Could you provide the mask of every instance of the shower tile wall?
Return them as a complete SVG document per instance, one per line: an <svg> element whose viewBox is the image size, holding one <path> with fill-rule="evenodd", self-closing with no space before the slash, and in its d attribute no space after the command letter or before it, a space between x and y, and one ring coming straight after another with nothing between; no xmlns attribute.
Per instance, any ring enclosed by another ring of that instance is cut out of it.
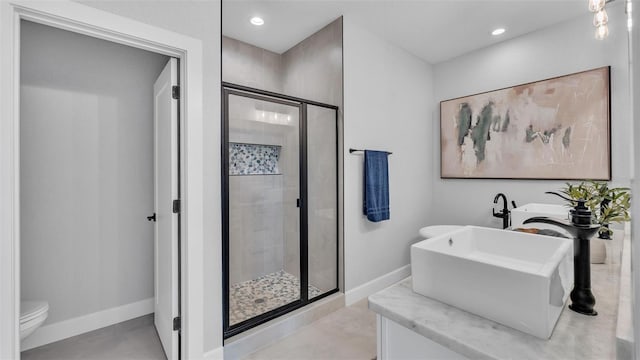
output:
<svg viewBox="0 0 640 360"><path fill-rule="evenodd" d="M338 19L280 55L228 37L223 37L222 64L224 81L340 106L339 120L341 124L343 103L342 86L342 20ZM332 209L325 208L309 209L310 225L316 229L317 233L309 235L310 284L324 291L336 288L336 220L337 215L335 200ZM282 269L295 276L300 276L299 221L299 209L294 206L284 206L274 212L275 216L282 216L276 223L284 226L281 237L276 237L281 233L274 230L272 238L263 237L259 240L270 244L255 245L256 248L271 249L282 246ZM299 195L299 175L287 171L298 164L298 136L291 133L282 137L278 144L282 146L279 164L282 175L282 200L285 204L295 202ZM231 284L267 274L256 266L251 270L250 262L242 250L256 253L253 258L258 259L257 250L245 245L257 241L246 238L243 245L230 243L230 257L231 274L244 273L242 278L231 277ZM336 143L329 135L308 133L319 140L316 146ZM320 189L327 184L326 180L309 176L309 188ZM319 163L327 161L335 167L336 156L334 152L328 156L316 151L318 157L326 156L325 161L317 157L312 161ZM248 140L250 133L242 133L229 141L253 143L266 143ZM253 213L240 226L251 227L249 218L257 215ZM275 249L271 252L265 250L264 255L268 257L279 253ZM259 211L247 207L244 211ZM241 213L238 208L235 216L240 217ZM329 221L323 224L322 217ZM263 197L265 201L275 199ZM328 178L335 179L335 173ZM311 147L314 141L308 141Z"/></svg>
<svg viewBox="0 0 640 360"><path fill-rule="evenodd" d="M230 270L230 280L232 284L250 280L281 270L283 266L283 211L282 207L283 193L283 176L271 175L256 175L254 176L230 176L229 181L229 197L235 200L230 204L229 214L230 220L230 230L234 235L233 241L230 242L230 254L234 254L234 258L229 262Z"/></svg>
<svg viewBox="0 0 640 360"><path fill-rule="evenodd" d="M285 52L282 56L283 81L282 86L285 94L339 106L342 111L343 93L342 54L342 19L339 18Z"/></svg>
<svg viewBox="0 0 640 360"><path fill-rule="evenodd" d="M308 181L310 199L309 218L309 283L324 291L336 288L337 269L336 262L336 228L337 216L335 196L331 195L328 202L316 201L317 209L312 206L313 191L318 199L326 194L335 194L335 182L336 174L325 169L335 169L336 151L328 153L319 150L329 145L333 151L336 135L335 121L331 116L327 119L332 124L327 127L318 123L312 124L312 115L316 116L315 120L326 119L327 114L334 111L314 111L313 107L309 107L308 149L309 172ZM283 88L285 94L340 106L339 120L341 124L343 103L342 68L342 19L337 19L282 54L284 79ZM285 230L285 271L296 275L296 256L299 252L299 240ZM285 216L291 216L285 209ZM332 130L333 134L325 133ZM314 165L318 171L314 172Z"/></svg>
<svg viewBox="0 0 640 360"><path fill-rule="evenodd" d="M283 268L286 272L300 278L300 224L298 220L297 226L290 226L284 230L284 251ZM300 208L283 208L284 216L289 219L300 218ZM289 186L285 191L285 198L294 200L298 198L300 193L298 188ZM290 168L298 163L299 159L292 157L283 160L283 165ZM299 181L299 177L295 177L290 174L286 178L288 183L292 184ZM297 154L300 147L297 140L294 145L291 137L287 143L288 146L295 146Z"/></svg>
<svg viewBox="0 0 640 360"><path fill-rule="evenodd" d="M233 241L230 241L230 253L233 257L229 262L230 270L229 275L231 284L254 279L283 269L284 247L283 205L285 184L283 175L235 175L229 177L229 193L230 199L229 214L230 232L233 236ZM234 108L229 110L234 116L230 121L229 141L233 143L261 144L281 147L278 168L280 173L287 170L282 165L282 159L288 157L288 151L285 147L286 133L282 127L251 120L255 117L253 100L234 96L230 104Z"/></svg>
<svg viewBox="0 0 640 360"><path fill-rule="evenodd" d="M283 269L296 277L300 277L300 215L300 208L293 206L284 208L283 212L286 219L296 219L296 222L289 222L289 226L284 229L284 252ZM287 186L284 192L285 201L296 202L300 195L299 182L300 184L299 173L290 171L285 174L285 179ZM295 156L282 157L282 166L288 169L297 168L299 163L299 143L298 136L291 135L287 137L286 144L288 148Z"/></svg>
<svg viewBox="0 0 640 360"><path fill-rule="evenodd" d="M228 37L222 36L222 56L223 72L222 77L223 81L275 92L279 93L283 93L283 68L281 55Z"/></svg>

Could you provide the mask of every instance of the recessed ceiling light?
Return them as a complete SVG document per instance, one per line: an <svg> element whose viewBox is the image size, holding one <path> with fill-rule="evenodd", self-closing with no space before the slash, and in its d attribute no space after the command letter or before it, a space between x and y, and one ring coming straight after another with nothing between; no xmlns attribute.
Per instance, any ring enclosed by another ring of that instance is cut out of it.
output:
<svg viewBox="0 0 640 360"><path fill-rule="evenodd" d="M503 28L496 28L496 29L491 32L491 33L493 36L497 36L503 34L506 30Z"/></svg>
<svg viewBox="0 0 640 360"><path fill-rule="evenodd" d="M251 24L258 26L260 26L264 24L264 20L260 17L259 17L255 16L257 17L252 17L250 20Z"/></svg>

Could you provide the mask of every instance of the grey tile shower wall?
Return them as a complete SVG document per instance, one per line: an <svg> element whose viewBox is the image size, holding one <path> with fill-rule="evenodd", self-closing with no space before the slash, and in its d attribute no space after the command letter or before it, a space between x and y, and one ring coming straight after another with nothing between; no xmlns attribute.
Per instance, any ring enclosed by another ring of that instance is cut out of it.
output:
<svg viewBox="0 0 640 360"><path fill-rule="evenodd" d="M282 54L278 54L223 35L222 42L222 77L223 81L330 104L342 107L343 101L343 71L342 18L338 18Z"/></svg>
<svg viewBox="0 0 640 360"><path fill-rule="evenodd" d="M342 124L343 91L342 68L342 18L334 21L281 55L223 36L223 81L224 81L340 106L339 123ZM290 127L292 131L286 134L271 132L270 128L254 121L236 121L237 128L230 133L230 141L237 142L280 145L281 149L278 164L282 180L282 207L278 213L281 218L277 220L282 227L282 236L271 240L265 238L261 240L270 243L265 247L271 247L273 242L280 242L283 254L283 270L295 276L300 276L300 215L295 203L300 194L299 181L299 141L296 127ZM317 228L322 230L310 237L310 270L310 283L328 290L336 277L335 224L331 218L327 224L321 220L322 216L317 216ZM242 247L232 242L250 243L249 237L256 238L249 232L241 238L232 239L230 252L231 282L239 278L233 275L234 271L248 273L247 269L239 270L239 265L248 259L249 255L237 253ZM326 156L319 152L314 160L317 166L328 166L335 169L336 156ZM328 185L326 180L309 178L309 186L326 194L322 189ZM318 201L318 209L313 209L316 213L325 215L333 211L337 217L337 209L325 209L327 205ZM252 263L245 265L256 269L254 278L265 274L259 271L263 268ZM246 214L245 225L250 227L250 216ZM321 134L308 133L310 137L322 138ZM239 216L243 215L238 212L230 217ZM255 256L253 261L261 261Z"/></svg>
<svg viewBox="0 0 640 360"><path fill-rule="evenodd" d="M283 93L283 86L282 81L283 75L283 71L281 55L240 41L223 35L222 40L222 77L223 81L279 93Z"/></svg>
<svg viewBox="0 0 640 360"><path fill-rule="evenodd" d="M316 201L314 207L309 209L309 283L323 290L328 290L338 287L335 283L337 266L336 261L336 223L331 218L323 220L324 215L333 212L337 213L336 204L328 204L319 200L325 196L335 200L335 185L327 180L332 179L326 174L332 174L335 180L336 158L335 152L322 152L321 148L328 147L335 149L335 140L330 140L335 134L335 127L327 128L334 131L333 136L322 133L327 130L317 123L316 126L309 125L309 174L308 181L310 202ZM342 68L342 19L339 18L282 54L284 76L283 85L285 94L335 105L340 108L338 122L342 124L343 99ZM299 233L285 228L285 270L289 273L297 275L299 266ZM293 216L292 209L285 209L292 214L285 213L286 216ZM319 119L327 114L323 112L317 114ZM325 174L322 176L312 176L315 174Z"/></svg>
<svg viewBox="0 0 640 360"><path fill-rule="evenodd" d="M284 138L284 144L280 162L284 176L284 207L283 211L284 217L284 236L283 240L284 260L283 269L296 277L300 277L300 251L299 247L300 237L300 210L296 205L297 198L300 198L300 169L299 162L300 142L298 132L289 132Z"/></svg>
<svg viewBox="0 0 640 360"><path fill-rule="evenodd" d="M250 152L265 151L263 155L255 154L246 156L251 160L264 159L275 154L268 152L267 148L278 148L277 175L229 176L230 260L230 284L251 280L284 269L285 247L284 243L285 231L298 228L298 219L289 215L291 208L296 208L295 198L290 193L298 194L299 183L298 161L298 117L293 115L289 125L278 125L257 121L252 118L254 109L265 104L251 99L232 97L230 101L230 110L229 139L230 143L242 144L243 149ZM269 172L267 166L261 172Z"/></svg>
<svg viewBox="0 0 640 360"><path fill-rule="evenodd" d="M279 174L279 169L278 164L281 146L256 144L229 143L229 175L274 175Z"/></svg>
<svg viewBox="0 0 640 360"><path fill-rule="evenodd" d="M251 175L249 176L229 176L229 185L230 259L229 263L230 271L229 275L231 284L250 280L284 269L284 232L285 180L283 175ZM263 148L270 147L279 149L278 164L278 174L286 173L287 167L282 164L290 151L286 146L286 140L290 133L297 133L297 127L268 124L263 122L252 120L253 111L257 104L253 99L233 97L230 100L230 114L234 114L229 121L229 142L239 144L257 144ZM254 151L260 148L254 146Z"/></svg>
<svg viewBox="0 0 640 360"><path fill-rule="evenodd" d="M343 96L342 75L342 55L343 51L342 36L342 18L338 18L323 28L302 41L282 54L283 90L285 94L338 106L342 109Z"/></svg>
<svg viewBox="0 0 640 360"><path fill-rule="evenodd" d="M259 176L230 176L229 181L229 195L231 200L229 210L231 242L230 240L230 253L233 257L229 263L230 269L229 275L231 284L251 280L281 270L283 266L284 231L283 222L283 175L271 175Z"/></svg>

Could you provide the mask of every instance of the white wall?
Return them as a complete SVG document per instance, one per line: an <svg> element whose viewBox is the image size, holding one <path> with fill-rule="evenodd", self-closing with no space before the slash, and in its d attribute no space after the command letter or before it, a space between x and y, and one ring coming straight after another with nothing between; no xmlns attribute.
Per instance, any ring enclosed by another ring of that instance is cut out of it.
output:
<svg viewBox="0 0 640 360"><path fill-rule="evenodd" d="M630 136L631 126L629 108L629 75L627 62L626 23L623 5L611 4L609 11L610 35L605 41L596 41L593 36L594 30L590 14L570 21L491 46L434 66L434 82L435 100L430 125L432 143L426 155L431 157L431 175L434 180L432 209L428 224L470 224L486 226L501 227L501 219L491 217L492 202L496 193L502 192L520 205L529 202L546 202L559 203L556 198L543 192L555 190L564 185L564 181L496 180L466 180L440 179L440 167L439 101L600 67L611 64L611 77L612 179L614 183L627 186L631 175L629 167Z"/></svg>
<svg viewBox="0 0 640 360"><path fill-rule="evenodd" d="M636 95L640 94L640 70L637 65L640 65L640 1L633 0L633 27L630 37L630 42L631 54L630 58L632 66L631 75L631 97L633 100L631 106L632 109L631 118L633 122L633 128L631 132L634 140L631 145L633 150L633 154L631 163L632 179L631 194L640 194L640 141L636 139L640 136L640 122L634 120L640 115L640 98ZM640 331L636 331L640 328L640 311L635 310L640 307L640 226L640 216L633 216L631 224L632 228L631 249L632 283L632 303L633 314L632 323L634 330L634 339L633 349L636 360L640 355ZM637 201L637 196L634 195L631 212L635 214L640 214L640 201Z"/></svg>
<svg viewBox="0 0 640 360"><path fill-rule="evenodd" d="M432 68L429 64L354 24L349 17L344 17L344 148L375 149L393 152L389 159L390 202L391 219L380 223L370 223L362 214L363 156L344 152L344 215L345 287L347 292L365 283L408 264L410 244L418 240L418 229L428 223L432 200L431 189L434 176L431 172L433 159L430 155L432 148L431 120L433 107L432 78Z"/></svg>
<svg viewBox="0 0 640 360"><path fill-rule="evenodd" d="M164 56L24 21L21 30L21 298L29 300L47 300L50 306L47 324L61 321L153 297L153 225L145 219L153 210L153 83L168 60Z"/></svg>
<svg viewBox="0 0 640 360"><path fill-rule="evenodd" d="M205 154L204 159L204 249L203 258L204 264L204 353L222 347L222 299L221 248L220 149L220 77L221 25L220 0L161 0L139 1L90 1L80 1L86 5L100 9L201 40L203 45L203 114L204 122L203 141Z"/></svg>

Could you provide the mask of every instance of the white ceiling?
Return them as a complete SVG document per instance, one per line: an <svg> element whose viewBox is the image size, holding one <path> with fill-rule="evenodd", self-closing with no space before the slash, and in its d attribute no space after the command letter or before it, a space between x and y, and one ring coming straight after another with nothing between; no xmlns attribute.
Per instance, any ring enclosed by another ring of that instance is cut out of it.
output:
<svg viewBox="0 0 640 360"><path fill-rule="evenodd" d="M284 52L302 40L342 15L359 25L431 63L437 63L483 47L588 13L587 0L500 0L496 1L476 0L346 0L342 1L302 0L223 0L223 34L259 47L279 53ZM250 24L248 19L257 15L266 20L263 26L257 27ZM489 34L495 27L506 27L507 33L495 38Z"/></svg>

